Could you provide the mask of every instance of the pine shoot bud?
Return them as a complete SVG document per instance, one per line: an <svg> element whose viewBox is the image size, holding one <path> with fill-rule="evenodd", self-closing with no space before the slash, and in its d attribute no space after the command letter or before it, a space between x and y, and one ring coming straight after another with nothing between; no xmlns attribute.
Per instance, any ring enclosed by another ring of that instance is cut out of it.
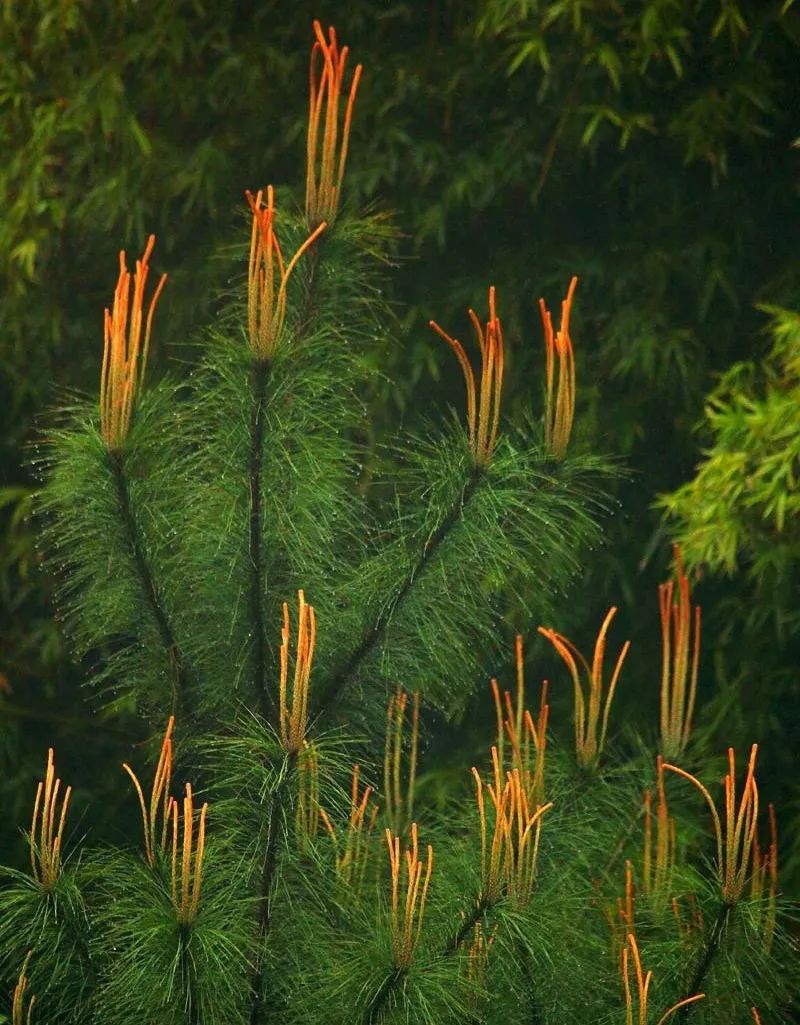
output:
<svg viewBox="0 0 800 1025"><path fill-rule="evenodd" d="M307 143L306 216L309 229L313 229L323 221L333 222L338 210L347 157L353 110L363 65L357 64L352 79L340 133L339 116L345 70L349 49L346 45L339 50L335 29L330 26L327 41L320 23L316 19L313 24L316 40L311 51L309 77L310 92ZM322 57L322 74L318 73L318 59Z"/></svg>
<svg viewBox="0 0 800 1025"><path fill-rule="evenodd" d="M429 322L431 327L450 347L457 357L465 379L467 398L467 415L469 446L474 464L479 469L486 469L491 462L498 434L503 377L504 347L502 325L496 314L495 289L493 285L489 289L489 317L484 330L474 310L469 309L468 314L475 332L481 355L481 368L479 390L476 385L476 375L460 341L450 336L433 319Z"/></svg>
<svg viewBox="0 0 800 1025"><path fill-rule="evenodd" d="M419 851L417 823L411 823L411 842L401 858L401 837L394 835L388 827L385 831L391 872L391 924L393 959L395 967L404 970L409 968L421 934L428 891L433 865L433 848L428 844L425 864L420 860ZM405 891L401 901L401 887Z"/></svg>
<svg viewBox="0 0 800 1025"><path fill-rule="evenodd" d="M159 811L162 819L160 845L162 852L166 850L170 797L169 792L172 767L172 735L175 719L172 715L167 724L151 789L149 804L146 804L140 781L132 769L126 762L122 766L133 782L139 800L142 818L145 854L150 868L154 867Z"/></svg>
<svg viewBox="0 0 800 1025"><path fill-rule="evenodd" d="M273 359L281 339L286 314L287 284L292 272L302 256L313 244L326 227L326 222L320 223L298 249L286 266L275 231L274 188L267 186L267 207L262 205L263 191L259 190L255 197L247 190L245 194L252 214L251 237L248 270L248 336L251 353L256 360L267 361Z"/></svg>
<svg viewBox="0 0 800 1025"><path fill-rule="evenodd" d="M305 742L308 725L309 692L310 678L316 640L316 623L314 607L306 604L303 590L298 590L298 631L295 660L295 669L292 684L291 709L288 704L288 674L290 631L289 604L283 603L283 617L282 642L280 652L280 682L279 701L281 742L287 754L296 755L300 753Z"/></svg>
<svg viewBox="0 0 800 1025"><path fill-rule="evenodd" d="M137 260L133 282L133 294L131 299L131 275L127 268L125 251L119 253L119 273L111 311L106 308L104 314L104 350L100 386L100 428L102 437L109 451L116 452L121 451L128 434L133 411L143 380L147 362L153 315L167 277L163 274L151 299L144 327L143 349L142 338L144 293L149 270L149 259L155 243L155 235L150 235L142 258Z"/></svg>
<svg viewBox="0 0 800 1025"><path fill-rule="evenodd" d="M665 758L674 759L683 754L689 739L697 689L701 619L701 610L698 605L692 609L688 577L684 572L680 549L676 543L673 547L677 576L677 601L673 602L675 582L671 580L658 587L662 637L662 670L660 712L661 743ZM690 647L692 650L690 667Z"/></svg>
<svg viewBox="0 0 800 1025"><path fill-rule="evenodd" d="M61 780L55 778L54 753L52 747L48 751L48 759L45 780L38 784L34 806L29 840L30 856L33 878L46 890L52 890L58 880L61 870L61 857L63 837L68 807L72 788L68 786L63 795L58 823L56 828L56 818Z"/></svg>
<svg viewBox="0 0 800 1025"><path fill-rule="evenodd" d="M697 777L672 764L665 762L663 768L672 771L691 782L702 793L711 813L717 849L717 866L723 902L731 907L741 899L755 845L759 803L757 786L754 773L758 744L752 744L745 781L738 809L736 805L735 756L733 748L728 749L728 772L722 780L725 800L725 823L724 830L719 812L708 790Z"/></svg>
<svg viewBox="0 0 800 1025"><path fill-rule="evenodd" d="M579 766L594 770L605 745L611 706L622 667L630 646L630 641L625 642L620 652L607 691L603 682L603 666L607 631L617 611L616 607L611 607L604 620L597 637L591 666L570 640L550 628L538 627L539 632L550 641L566 665L573 680L574 694L574 714L576 755ZM581 681L579 663L585 677L585 686Z"/></svg>
<svg viewBox="0 0 800 1025"><path fill-rule="evenodd" d="M205 827L208 804L204 803L200 810L196 834L194 826L195 815L194 800L190 783L186 783L181 816L177 799L170 799L171 853L171 896L178 922L185 927L191 925L197 917L200 900L205 842Z"/></svg>
<svg viewBox="0 0 800 1025"><path fill-rule="evenodd" d="M572 276L566 298L562 301L561 322L558 333L554 332L551 315L543 299L539 298L539 306L544 332L546 365L545 446L550 455L559 460L565 458L574 419L575 397L575 369L574 356L569 327L570 316L573 298L578 279ZM556 383L555 366L556 356L558 360L558 374Z"/></svg>

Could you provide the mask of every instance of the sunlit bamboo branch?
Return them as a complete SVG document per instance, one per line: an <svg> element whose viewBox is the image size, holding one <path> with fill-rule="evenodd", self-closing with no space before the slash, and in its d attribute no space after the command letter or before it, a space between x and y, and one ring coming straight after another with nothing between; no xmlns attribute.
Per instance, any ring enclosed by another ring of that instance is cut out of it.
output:
<svg viewBox="0 0 800 1025"><path fill-rule="evenodd" d="M535 884L542 816L552 807L552 802L544 805L532 805L529 801L519 768L508 771L503 778L497 747L492 746L492 781L485 785L476 767L471 768L475 785L481 843L482 902L491 906L502 896L508 894L520 908L529 902ZM484 796L484 789L489 796L489 808Z"/></svg>
<svg viewBox="0 0 800 1025"><path fill-rule="evenodd" d="M762 931L765 952L769 953L772 946L776 922L778 881L778 858L777 827L774 807L771 802L768 806L769 832L769 843L766 850L762 853L756 832L753 843L753 868L751 880L750 899L759 904L759 918Z"/></svg>

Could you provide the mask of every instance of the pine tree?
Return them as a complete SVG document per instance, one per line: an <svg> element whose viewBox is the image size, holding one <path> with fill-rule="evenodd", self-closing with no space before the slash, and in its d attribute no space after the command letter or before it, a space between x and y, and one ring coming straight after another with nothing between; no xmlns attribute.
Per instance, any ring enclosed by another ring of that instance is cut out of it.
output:
<svg viewBox="0 0 800 1025"><path fill-rule="evenodd" d="M202 358L187 379L145 385L149 343L165 278L147 288L154 237L130 273L124 253L105 329L99 399L74 404L52 431L40 499L44 552L58 577L65 628L103 700L132 702L150 726L154 768L125 763L119 779L141 811L141 834L120 848L101 847L70 829L70 789L58 778L53 750L35 797L29 833L30 873L6 868L0 893L0 974L8 983L12 1025L216 1025L286 1023L623 1023L785 1021L788 1010L787 958L792 954L777 888L777 835L772 808L764 843L753 744L740 794L734 752L728 752L722 804L705 783L717 768L692 747L701 620L676 551L676 579L660 589L663 651L659 740L616 743L612 708L630 645L621 644L610 671L604 661L616 609L605 615L590 659L555 628L539 626L574 685L574 749L551 738L547 683L529 702L522 635L509 647L508 608L519 609L529 623L558 622L559 604L586 548L600 540L607 461L569 452L576 378L569 322L577 280L569 284L557 331L543 302L545 415L512 426L502 418L505 344L495 288L489 288L487 321L468 311L480 358L434 321L464 375L467 414L421 438L398 435L382 478L368 487L359 473L368 355L391 320L379 284L391 232L384 217L348 212L341 192L361 67L348 77L348 50L316 22L311 61L305 209L293 212L279 206L272 186L247 197L251 229L246 281L207 336ZM488 676L497 726L484 763L464 770L466 800L437 811L416 801L416 780L434 715L458 719ZM515 680L507 690L498 681L509 662Z"/></svg>

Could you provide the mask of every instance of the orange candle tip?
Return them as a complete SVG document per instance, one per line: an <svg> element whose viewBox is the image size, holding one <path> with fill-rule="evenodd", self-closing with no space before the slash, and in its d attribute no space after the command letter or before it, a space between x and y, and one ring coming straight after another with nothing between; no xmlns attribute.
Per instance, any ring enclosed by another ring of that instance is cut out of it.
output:
<svg viewBox="0 0 800 1025"><path fill-rule="evenodd" d="M489 287L489 316L484 328L474 310L468 309L468 315L475 333L481 358L480 374L476 374L461 342L451 336L432 319L428 324L452 349L461 367L466 385L468 440L471 455L476 468L487 468L491 463L498 436L503 379L504 351L502 324L496 313L496 291L494 286Z"/></svg>
<svg viewBox="0 0 800 1025"><path fill-rule="evenodd" d="M156 239L152 233L148 238L142 257L136 261L133 277L128 271L125 250L119 252L119 272L111 309L104 310L104 346L100 385L100 433L108 449L115 452L122 448L128 435L131 421L146 369L152 325L155 309L167 279L167 274L162 275L152 295L147 312L144 317L144 298L149 269L149 261Z"/></svg>
<svg viewBox="0 0 800 1025"><path fill-rule="evenodd" d="M551 315L543 298L539 299L538 304L544 332L546 365L545 376L545 447L550 455L559 460L565 458L574 420L575 400L575 363L570 331L570 318L575 291L578 283L577 275L570 279L566 297L562 302L559 332L554 333Z"/></svg>

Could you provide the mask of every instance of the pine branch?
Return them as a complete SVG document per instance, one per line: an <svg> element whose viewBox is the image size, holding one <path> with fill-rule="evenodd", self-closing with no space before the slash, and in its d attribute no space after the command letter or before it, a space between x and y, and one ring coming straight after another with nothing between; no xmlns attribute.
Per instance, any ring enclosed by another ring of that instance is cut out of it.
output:
<svg viewBox="0 0 800 1025"><path fill-rule="evenodd" d="M536 993L534 981L536 977L535 967L531 953L527 947L523 945L522 952L522 960L528 965L527 982L527 1002L525 1021L526 1025L543 1025L544 1021L543 1015L536 998Z"/></svg>
<svg viewBox="0 0 800 1025"><path fill-rule="evenodd" d="M274 699L267 685L267 649L263 594L264 586L264 572L261 523L262 507L262 476L264 441L264 418L266 394L271 374L271 362L267 360L253 360L251 381L254 401L250 433L249 474L250 501L249 526L250 585L249 590L249 605L251 626L254 642L254 687L265 719L274 723L276 712Z"/></svg>
<svg viewBox="0 0 800 1025"><path fill-rule="evenodd" d="M296 755L289 754L285 774L272 791L268 814L267 833L258 892L256 935L256 959L251 978L251 1002L250 1025L259 1025L263 1008L261 994L263 979L263 949L270 925L270 894L277 865L277 848L279 820L283 813L283 804L288 792L288 783L291 776L291 770L296 760Z"/></svg>
<svg viewBox="0 0 800 1025"><path fill-rule="evenodd" d="M422 553L403 582L393 602L384 604L376 619L342 667L330 678L322 692L317 712L325 711L334 704L353 675L382 639L393 615L406 599L416 581L421 578L437 552L462 517L464 510L476 491L484 476L482 468L473 465L461 494L428 540Z"/></svg>
<svg viewBox="0 0 800 1025"><path fill-rule="evenodd" d="M727 902L722 901L703 952L685 996L687 998L700 992L707 975L721 947L723 935L735 905ZM677 1013L675 1019L677 1025L682 1025L687 1021L696 1003L685 1004Z"/></svg>
<svg viewBox="0 0 800 1025"><path fill-rule="evenodd" d="M407 969L400 967L395 967L386 977L365 1011L362 1021L362 1025L373 1025L379 1020L379 1016L395 987L405 977Z"/></svg>
<svg viewBox="0 0 800 1025"><path fill-rule="evenodd" d="M463 919L458 929L444 946L443 955L449 957L455 954L463 941L474 927L493 906L484 896L480 896L476 902L470 914ZM385 978L381 986L370 1003L362 1019L362 1025L371 1025L378 1020L378 1016L395 988L402 980L406 973L406 969L401 967L395 967Z"/></svg>
<svg viewBox="0 0 800 1025"><path fill-rule="evenodd" d="M277 710L273 696L267 684L267 647L264 605L265 571L262 544L262 478L264 449L265 411L268 389L272 373L272 361L268 359L253 359L251 371L251 384L254 403L250 429L249 480L250 500L248 546L250 562L249 604L251 628L255 645L254 660L254 687L265 719L276 726ZM316 289L316 271L319 260L319 239L307 250L306 263L309 271L298 328L292 338L296 344L310 331L313 321L312 313Z"/></svg>
<svg viewBox="0 0 800 1025"><path fill-rule="evenodd" d="M460 945L477 923L482 920L493 905L481 894L469 915L464 918L458 929L446 943L443 952L446 957L455 953Z"/></svg>
<svg viewBox="0 0 800 1025"><path fill-rule="evenodd" d="M187 705L188 677L183 656L178 646L161 596L157 587L146 556L141 532L136 520L128 486L124 459L121 452L109 452L109 462L112 473L123 527L141 587L157 627L162 646L167 654L168 661L173 673L173 710L182 709L185 716Z"/></svg>
<svg viewBox="0 0 800 1025"><path fill-rule="evenodd" d="M185 988L186 1006L186 1025L201 1025L199 1002L196 996L190 957L188 946L190 931L188 927L182 925L179 939L181 976Z"/></svg>
<svg viewBox="0 0 800 1025"><path fill-rule="evenodd" d="M295 339L303 339L309 332L313 324L315 303L317 291L317 273L320 260L320 247L328 233L322 233L308 250L305 257L305 267L307 271L306 285L303 300L303 308L295 335Z"/></svg>

